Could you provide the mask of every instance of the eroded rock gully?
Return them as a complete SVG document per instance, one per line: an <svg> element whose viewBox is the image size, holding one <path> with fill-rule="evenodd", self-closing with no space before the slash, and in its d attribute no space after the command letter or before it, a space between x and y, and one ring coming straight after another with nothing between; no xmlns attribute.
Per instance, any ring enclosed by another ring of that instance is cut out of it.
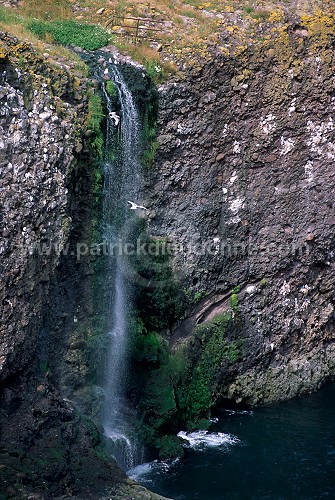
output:
<svg viewBox="0 0 335 500"><path fill-rule="evenodd" d="M317 388L335 373L334 317L334 215L335 147L334 112L334 55L330 39L321 47L308 37L308 31L291 30L287 38L250 48L233 58L213 54L213 61L202 68L191 70L186 78L169 82L160 88L159 139L160 147L155 168L147 173L147 203L151 210L150 230L153 234L168 237L175 249L174 266L187 290L206 297L198 302L189 317L176 328L171 341L174 348L187 340L196 324L230 308L229 297L233 288L239 284L238 305L244 355L227 379L225 373L221 381L222 397L253 404L289 398Z"/></svg>

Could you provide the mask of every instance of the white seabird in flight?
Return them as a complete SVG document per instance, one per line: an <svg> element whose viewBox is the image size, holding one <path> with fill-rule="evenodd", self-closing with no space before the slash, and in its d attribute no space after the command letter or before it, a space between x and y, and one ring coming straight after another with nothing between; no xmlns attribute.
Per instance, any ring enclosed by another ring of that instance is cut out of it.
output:
<svg viewBox="0 0 335 500"><path fill-rule="evenodd" d="M132 206L128 207L132 210L140 209L147 210L149 210L143 206L139 205L138 205L135 203L130 201L126 202L128 203Z"/></svg>

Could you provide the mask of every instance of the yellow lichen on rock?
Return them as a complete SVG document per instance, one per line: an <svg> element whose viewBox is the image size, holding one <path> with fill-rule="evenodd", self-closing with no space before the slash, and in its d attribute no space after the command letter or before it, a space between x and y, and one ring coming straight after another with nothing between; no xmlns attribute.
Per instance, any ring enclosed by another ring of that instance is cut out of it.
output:
<svg viewBox="0 0 335 500"><path fill-rule="evenodd" d="M8 49L2 44L0 44L0 62L4 62L7 58L8 54Z"/></svg>
<svg viewBox="0 0 335 500"><path fill-rule="evenodd" d="M274 23L281 22L284 20L285 16L284 11L280 8L271 12L269 16L269 22Z"/></svg>

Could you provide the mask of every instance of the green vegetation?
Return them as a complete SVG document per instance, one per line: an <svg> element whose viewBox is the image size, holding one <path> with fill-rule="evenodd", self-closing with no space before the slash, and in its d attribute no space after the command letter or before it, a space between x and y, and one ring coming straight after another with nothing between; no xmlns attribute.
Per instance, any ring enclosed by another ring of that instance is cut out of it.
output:
<svg viewBox="0 0 335 500"><path fill-rule="evenodd" d="M189 290L185 289L184 292L187 298L190 305L196 304L197 303L202 299L208 295L208 292L204 291L199 291L194 293L192 290Z"/></svg>
<svg viewBox="0 0 335 500"><path fill-rule="evenodd" d="M248 14L250 14L254 12L254 8L250 5L243 7L243 10Z"/></svg>
<svg viewBox="0 0 335 500"><path fill-rule="evenodd" d="M16 12L11 9L5 8L7 7L0 6L0 22L5 23L14 23L12 24L23 22L23 18L16 13Z"/></svg>
<svg viewBox="0 0 335 500"><path fill-rule="evenodd" d="M161 356L161 362L158 368L149 372L142 398L140 405L141 411L141 422L140 431L146 442L160 449L160 455L165 456L173 450L175 455L177 454L176 441L170 448L170 440L165 439L163 443L161 435L171 434L180 428L185 427L190 430L208 427L209 423L210 410L215 403L215 396L218 392L217 387L223 365L236 362L241 355L242 341L230 341L225 338L226 330L231 319L227 313L197 327L192 345L189 349L183 350L168 354L167 349L162 346Z"/></svg>
<svg viewBox="0 0 335 500"><path fill-rule="evenodd" d="M226 334L229 324L232 320L229 313L224 313L217 316L212 320L197 326L195 330L192 346L193 371L185 406L186 415L186 421L191 428L199 425L198 417L207 418L210 409L215 402L212 395L219 380L222 367L224 363L233 363L237 361L241 353L242 341L231 341L226 338Z"/></svg>
<svg viewBox="0 0 335 500"><path fill-rule="evenodd" d="M112 80L108 80L106 83L106 90L109 96L114 98L117 97L117 89L115 84Z"/></svg>
<svg viewBox="0 0 335 500"><path fill-rule="evenodd" d="M132 268L135 273L135 285L136 291L135 304L138 312L138 316L142 319L144 331L154 331L159 332L165 329L170 329L177 318L181 317L185 310L186 306L186 299L183 292L179 288L178 284L174 278L170 262L171 250L167 241L163 238L153 238L146 233L146 226L142 218L137 221L137 227L134 231L135 234L134 239L138 238L138 244L142 250L141 255L134 255L131 264Z"/></svg>
<svg viewBox="0 0 335 500"><path fill-rule="evenodd" d="M87 24L81 24L73 20L55 21L46 21L34 20L28 23L28 28L37 36L43 40L59 43L63 45L72 45L80 47L86 50L95 50L108 44L109 40L109 36L107 32L98 26Z"/></svg>
<svg viewBox="0 0 335 500"><path fill-rule="evenodd" d="M133 340L130 353L132 370L129 393L138 406L138 432L147 445L159 450L159 457L164 458L182 455L181 443L172 435L179 429L185 427L190 430L208 427L211 407L216 403L217 386L220 382L221 373L225 366L236 362L241 355L243 344L241 340L230 340L226 334L234 323L229 313L223 314L196 327L191 344L180 348L172 353L166 340L153 329L161 326L168 325L171 317L171 309L175 309L172 316L175 320L182 312L172 303L178 300L177 296L169 297L169 305L162 317L160 309L168 298L161 295L154 308L145 291L141 298L141 307L139 311L139 318L133 326ZM155 315L159 315L159 323L155 319ZM169 266L166 259L165 266Z"/></svg>
<svg viewBox="0 0 335 500"><path fill-rule="evenodd" d="M56 19L68 19L72 17L72 13L71 2L68 0L43 0L43 2L40 0L23 0L20 4L20 11L25 17L32 18L36 18L45 20Z"/></svg>
<svg viewBox="0 0 335 500"><path fill-rule="evenodd" d="M236 286L232 291L231 298L231 306L234 316L237 316L239 312L238 307L238 294L240 291L240 286Z"/></svg>
<svg viewBox="0 0 335 500"><path fill-rule="evenodd" d="M143 63L147 72L147 73L152 80L157 84L158 84L165 80L167 75L166 74L164 69L163 66L161 66L157 60L149 59L145 59Z"/></svg>
<svg viewBox="0 0 335 500"><path fill-rule="evenodd" d="M229 313L222 314L197 326L191 340L187 344L177 347L172 353L168 341L169 331L177 319L182 317L186 308L190 305L190 301L174 279L170 261L170 254L167 242L161 238L153 238L147 235L145 223L139 219L136 236L145 247L144 257L134 257L131 268L137 271L135 304L137 312L137 319L133 321L131 329L131 343L129 353L131 372L128 382L127 394L138 409L137 432L148 447L158 451L161 458L179 456L183 453L180 442L175 436L176 432L182 428L192 429L207 428L209 424L210 411L215 404L223 371L238 360L242 352L243 342L230 333L234 330L234 321ZM239 289L233 289L237 294Z"/></svg>
<svg viewBox="0 0 335 500"><path fill-rule="evenodd" d="M156 332L147 331L142 320L139 317L135 322L133 329L134 333L133 338L133 342L131 350L132 354L132 358L134 362L139 363L144 363L155 366L160 362L162 354L163 349L159 338Z"/></svg>
<svg viewBox="0 0 335 500"><path fill-rule="evenodd" d="M295 2L287 0L279 4L276 0L266 0L239 2L232 0L225 1L213 0L204 2L200 0L182 0L178 2L167 0L156 0L150 3L140 2L133 0L116 0L109 4L101 0L81 0L75 3L75 9L71 0L23 0L17 9L2 8L0 15L1 28L14 34L26 37L26 32L23 28L33 21L33 29L48 42L74 44L87 48L101 47L111 34L118 49L144 64L150 76L159 84L167 75L178 70L174 62L182 58L184 67L200 70L204 62L211 62L212 56L209 46L214 46L226 56L241 54L251 44L262 46L272 40L280 38L292 22L307 22L312 37L316 36L321 45L334 32L335 16L334 2L327 0L311 2ZM167 21L169 26L159 23L161 30L153 33L157 46L157 50L151 47L149 41L142 39L136 44L128 42L134 36L134 21L130 21L128 29L117 25L118 21L111 25L108 33L102 28L115 14L120 16L120 25L124 18L133 16L150 17L154 21ZM98 15L101 6L105 10ZM91 26L91 33L86 29Z"/></svg>
<svg viewBox="0 0 335 500"><path fill-rule="evenodd" d="M143 153L142 157L142 161L143 165L147 168L151 167L154 163L159 146L159 145L158 141L154 140L150 141L150 143L148 139L148 143L147 147Z"/></svg>
<svg viewBox="0 0 335 500"><path fill-rule="evenodd" d="M103 149L104 141L103 134L101 126L103 120L105 116L103 111L103 107L102 100L100 95L91 93L89 97L88 107L87 126L87 130L91 131L92 135L91 141L90 141L93 152L99 160L103 155Z"/></svg>
<svg viewBox="0 0 335 500"><path fill-rule="evenodd" d="M0 30L7 32L16 37L20 40L24 39L29 40L36 52L37 57L47 52L50 57L50 66L54 65L52 60L62 58L62 60L73 65L74 70L80 72L79 76L88 77L88 67L77 54L63 46L49 43L47 45L28 28L31 19L21 15L13 9L7 8L0 6ZM10 51L10 57L17 57L21 69L26 70L32 70L32 65L35 61L28 44L18 42L17 48L12 47ZM40 5L44 6L44 2L40 2ZM22 54L26 50L28 54Z"/></svg>
<svg viewBox="0 0 335 500"><path fill-rule="evenodd" d="M157 121L158 105L156 99L147 104L146 109L142 118L142 141L143 147L142 160L142 164L144 168L150 168L153 164L155 160L159 145L158 141L156 140L157 134L157 127L156 125Z"/></svg>
<svg viewBox="0 0 335 500"><path fill-rule="evenodd" d="M161 439L157 440L157 446L159 449L159 458L162 460L167 460L173 458L180 458L184 455L184 451L181 447L180 439L178 437L165 435Z"/></svg>

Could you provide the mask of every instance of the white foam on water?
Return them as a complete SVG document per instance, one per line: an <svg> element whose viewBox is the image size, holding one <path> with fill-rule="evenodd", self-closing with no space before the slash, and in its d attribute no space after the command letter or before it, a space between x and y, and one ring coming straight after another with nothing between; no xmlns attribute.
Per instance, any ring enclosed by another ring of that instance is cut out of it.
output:
<svg viewBox="0 0 335 500"><path fill-rule="evenodd" d="M127 472L128 477L133 480L138 481L139 479L152 471L152 463L144 463L133 468L128 471Z"/></svg>
<svg viewBox="0 0 335 500"><path fill-rule="evenodd" d="M225 413L229 415L253 415L253 411L249 410L224 410Z"/></svg>
<svg viewBox="0 0 335 500"><path fill-rule="evenodd" d="M219 432L215 433L210 433L206 430L196 431L197 432L187 433L182 431L177 434L177 436L188 442L188 447L195 449L200 449L208 447L216 447L232 445L237 444L240 440L236 437L232 435Z"/></svg>
<svg viewBox="0 0 335 500"><path fill-rule="evenodd" d="M153 476L153 472L160 476L163 474L169 473L169 471L179 462L179 458L174 460L164 461L160 461L156 460L152 462L139 465L127 471L128 478L138 481L145 478L146 482L154 482L155 478L149 479L144 476L148 475Z"/></svg>

